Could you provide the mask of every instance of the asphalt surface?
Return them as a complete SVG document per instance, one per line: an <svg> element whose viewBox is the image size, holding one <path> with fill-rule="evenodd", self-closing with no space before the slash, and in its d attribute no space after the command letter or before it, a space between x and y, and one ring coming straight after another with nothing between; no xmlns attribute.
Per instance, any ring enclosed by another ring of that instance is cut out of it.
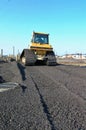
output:
<svg viewBox="0 0 86 130"><path fill-rule="evenodd" d="M44 66L40 65L32 66L27 66L25 67L19 63L13 62L9 63L0 63L0 71L1 81L6 82L13 82L19 84L16 88L5 91L0 93L0 130L86 130L86 68L84 67L67 66L63 65L51 66Z"/></svg>

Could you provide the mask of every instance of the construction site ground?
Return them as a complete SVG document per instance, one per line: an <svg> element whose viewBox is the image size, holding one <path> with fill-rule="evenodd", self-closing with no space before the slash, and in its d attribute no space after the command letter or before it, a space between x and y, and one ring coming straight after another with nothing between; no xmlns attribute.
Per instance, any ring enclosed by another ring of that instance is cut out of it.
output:
<svg viewBox="0 0 86 130"><path fill-rule="evenodd" d="M59 64L56 66L37 65L35 66L26 66L26 67L21 64L14 61L12 62L1 62L0 65L0 82L1 80L0 87L5 81L5 83L9 83L9 82L18 84L18 86L13 89L9 89L0 93L0 130L86 130L86 66L75 66L69 65Z"/></svg>
<svg viewBox="0 0 86 130"><path fill-rule="evenodd" d="M79 59L67 58L57 58L58 63L61 64L68 65L81 66L86 66L86 59Z"/></svg>

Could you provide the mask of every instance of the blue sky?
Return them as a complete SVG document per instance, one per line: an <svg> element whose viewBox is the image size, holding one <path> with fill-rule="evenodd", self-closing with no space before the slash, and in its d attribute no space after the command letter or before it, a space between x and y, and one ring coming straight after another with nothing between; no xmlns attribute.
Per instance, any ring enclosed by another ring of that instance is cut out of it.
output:
<svg viewBox="0 0 86 130"><path fill-rule="evenodd" d="M31 35L33 30L38 32L42 32L49 33L50 35L50 43L53 47L56 54L61 55L65 54L66 53L86 53L86 0L0 0L0 49L4 49L4 54L12 54L13 52L12 48L15 46L15 53L18 54L18 48L20 52L25 48L27 48L30 43Z"/></svg>

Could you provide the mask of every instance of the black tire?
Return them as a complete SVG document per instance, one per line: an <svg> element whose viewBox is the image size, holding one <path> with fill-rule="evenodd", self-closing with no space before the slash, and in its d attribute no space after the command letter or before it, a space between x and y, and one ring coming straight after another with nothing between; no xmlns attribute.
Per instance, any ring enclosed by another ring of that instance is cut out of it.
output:
<svg viewBox="0 0 86 130"><path fill-rule="evenodd" d="M30 65L34 65L36 61L36 56L33 51L32 51L28 49L24 49L21 55L21 60L23 64L27 66ZM22 58L23 60L23 57L25 61L23 62Z"/></svg>

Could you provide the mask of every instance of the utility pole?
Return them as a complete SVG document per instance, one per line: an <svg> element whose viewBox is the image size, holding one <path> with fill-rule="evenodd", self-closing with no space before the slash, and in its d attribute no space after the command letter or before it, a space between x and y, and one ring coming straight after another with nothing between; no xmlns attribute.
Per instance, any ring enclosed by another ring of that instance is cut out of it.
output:
<svg viewBox="0 0 86 130"><path fill-rule="evenodd" d="M13 45L13 57L15 57L15 47Z"/></svg>
<svg viewBox="0 0 86 130"><path fill-rule="evenodd" d="M3 57L3 49L1 49L1 57Z"/></svg>

